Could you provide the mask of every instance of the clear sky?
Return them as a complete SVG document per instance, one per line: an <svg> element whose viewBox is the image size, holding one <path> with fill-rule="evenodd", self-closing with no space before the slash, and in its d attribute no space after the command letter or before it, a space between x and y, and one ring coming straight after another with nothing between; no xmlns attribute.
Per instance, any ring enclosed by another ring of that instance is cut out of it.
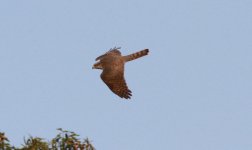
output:
<svg viewBox="0 0 252 150"><path fill-rule="evenodd" d="M99 0L6 0L0 2L0 131L5 132L13 145L20 145L23 141L23 137L31 135L49 139L55 136L59 127L79 133L82 138L89 137L98 150L229 150L252 150L252 15L252 0L246 0ZM124 100L111 93L100 78L101 71L91 69L96 57L115 46L120 46L122 54L128 54L146 48L150 49L149 55L126 65L125 77L129 87L133 92L133 98L129 101Z"/></svg>

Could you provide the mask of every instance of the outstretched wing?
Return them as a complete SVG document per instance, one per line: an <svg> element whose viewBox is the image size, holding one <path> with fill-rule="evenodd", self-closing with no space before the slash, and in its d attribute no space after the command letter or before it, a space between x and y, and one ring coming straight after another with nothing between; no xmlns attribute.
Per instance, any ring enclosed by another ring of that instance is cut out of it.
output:
<svg viewBox="0 0 252 150"><path fill-rule="evenodd" d="M96 58L95 61L99 60L108 54L106 54L106 53Z"/></svg>
<svg viewBox="0 0 252 150"><path fill-rule="evenodd" d="M121 56L121 52L119 51L120 47L116 48L117 47L114 48L109 50L109 51L102 55L96 58L95 61L99 60L106 56L111 55L117 55Z"/></svg>
<svg viewBox="0 0 252 150"><path fill-rule="evenodd" d="M111 91L117 95L122 98L128 99L132 98L129 96L132 96L131 92L128 88L124 78L123 72L118 72L117 75L114 75L114 72L111 72L105 71L101 74L101 78L104 82L110 89Z"/></svg>

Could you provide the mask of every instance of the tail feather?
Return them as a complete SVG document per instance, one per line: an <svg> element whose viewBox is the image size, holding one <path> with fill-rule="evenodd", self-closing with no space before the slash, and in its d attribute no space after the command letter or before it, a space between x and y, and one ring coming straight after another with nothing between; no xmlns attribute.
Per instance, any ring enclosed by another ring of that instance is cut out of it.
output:
<svg viewBox="0 0 252 150"><path fill-rule="evenodd" d="M125 63L126 62L133 60L134 60L143 56L147 55L149 51L149 49L146 49L142 50L138 52L128 55L124 56Z"/></svg>

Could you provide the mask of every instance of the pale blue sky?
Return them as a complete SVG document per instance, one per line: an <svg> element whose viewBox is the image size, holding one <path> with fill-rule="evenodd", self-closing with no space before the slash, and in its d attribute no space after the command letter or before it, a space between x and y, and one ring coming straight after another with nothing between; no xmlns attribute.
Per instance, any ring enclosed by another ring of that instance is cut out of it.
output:
<svg viewBox="0 0 252 150"><path fill-rule="evenodd" d="M252 150L252 144L252 14L252 0L127 0L123 1L115 0L25 0L0 1L0 116L0 131L5 132L13 144L18 145L23 142L23 137L30 135L43 137L49 139L56 135L56 128L60 127L77 132L84 138L89 137L98 150L235 150ZM100 79L100 71L91 69L95 58L115 46L122 46L122 54L127 54L146 48L150 48L150 55L146 57L127 64L125 76L129 87L133 92L132 100L126 101L113 94Z"/></svg>

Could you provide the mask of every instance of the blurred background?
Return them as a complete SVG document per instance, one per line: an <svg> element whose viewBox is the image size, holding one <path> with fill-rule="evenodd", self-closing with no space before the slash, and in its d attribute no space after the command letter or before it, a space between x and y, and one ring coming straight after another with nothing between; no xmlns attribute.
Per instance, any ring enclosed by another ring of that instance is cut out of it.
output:
<svg viewBox="0 0 252 150"><path fill-rule="evenodd" d="M28 0L20 1L0 1L0 132L5 132L13 145L21 145L23 138L31 135L49 139L55 136L59 127L76 132L83 138L88 137L98 150L139 150L168 149L185 150L230 150L234 149L251 150L252 124L252 97L251 93L252 85L252 40L252 1L246 0L241 1L231 0L129 0L125 1L109 0L92 1L84 0L50 0L36 1ZM91 70L92 66L95 62L95 58L115 46L120 46L122 54L126 55L148 47L150 51L148 56L126 64L125 78L129 87L133 92L133 98L128 101L120 98L112 93L100 79L101 70Z"/></svg>

